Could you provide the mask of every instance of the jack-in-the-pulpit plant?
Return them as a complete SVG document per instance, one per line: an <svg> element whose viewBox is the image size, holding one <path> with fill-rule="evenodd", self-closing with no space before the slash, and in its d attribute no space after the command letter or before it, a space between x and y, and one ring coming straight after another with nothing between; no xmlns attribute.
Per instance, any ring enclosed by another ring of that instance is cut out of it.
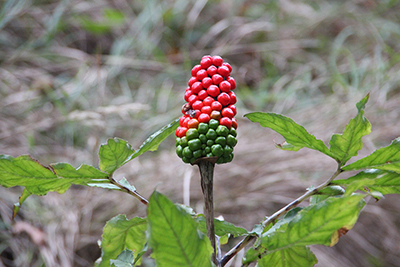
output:
<svg viewBox="0 0 400 267"><path fill-rule="evenodd" d="M385 194L400 194L400 137L385 147L379 148L370 155L348 163L363 147L362 138L371 132L371 125L364 115L364 110L369 98L369 94L356 104L355 115L349 122L341 134L333 134L328 144L318 139L302 126L286 116L274 113L255 112L244 115L250 120L275 131L285 137L285 142L276 146L280 149L294 151L304 148L315 150L336 161L336 169L322 184L304 189L304 193L274 213L265 215L253 229L248 230L225 221L214 218L212 182L215 163L227 163L232 161L233 149L237 142L236 127L236 97L233 91L236 87L236 81L230 76L232 67L219 56L204 56L192 70L189 85L184 93L183 116L170 123L149 137L137 150L126 141L118 138L111 138L99 148L99 167L83 165L76 168L67 163L57 163L46 166L26 155L15 157L0 154L0 185L7 187L22 186L24 189L13 213L14 218L29 195L44 195L51 191L63 193L73 184L121 191L131 195L147 206L147 217L128 218L124 215L118 215L106 222L101 239L101 256L94 265L104 267L114 266L119 267L140 266L144 257L151 257L157 267L182 266L201 267L224 266L243 249L242 266L277 267L297 266L310 267L317 263L317 258L310 249L311 245L335 246L341 236L353 228L363 207L370 198L378 200ZM184 162L199 166L201 177L201 185L205 199L204 215L198 213L189 207L174 203L161 193L154 191L148 199L140 194L131 183L133 178L116 180L113 175L120 167L146 152L156 150L161 142L174 132L176 136L176 153ZM228 243L229 238L236 238Z"/></svg>

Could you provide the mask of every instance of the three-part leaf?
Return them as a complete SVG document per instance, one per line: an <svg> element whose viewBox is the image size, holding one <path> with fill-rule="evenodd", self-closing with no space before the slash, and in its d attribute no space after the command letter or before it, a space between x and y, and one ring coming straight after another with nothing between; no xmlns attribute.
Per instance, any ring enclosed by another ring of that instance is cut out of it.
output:
<svg viewBox="0 0 400 267"><path fill-rule="evenodd" d="M298 151L300 149L305 147L319 151L331 157L333 157L330 151L323 142L312 135L302 126L298 124L291 119L282 115L273 113L254 112L244 115L253 122L258 122L261 126L269 128L279 133L285 138L286 142L282 144L276 145L280 148L284 150Z"/></svg>
<svg viewBox="0 0 400 267"><path fill-rule="evenodd" d="M351 119L349 123L344 130L343 134L334 134L329 142L330 146L330 150L336 159L340 164L342 166L352 157L357 155L358 151L362 149L363 146L362 139L363 136L370 134L371 130L371 125L368 120L364 116L364 109L367 102L369 98L369 94L361 100L357 105L358 113L355 118Z"/></svg>
<svg viewBox="0 0 400 267"><path fill-rule="evenodd" d="M156 265L160 267L167 266L177 266L208 267L212 267L211 256L213 252L210 242L206 236L197 229L197 224L185 210L177 207L167 198L158 192L154 192L149 201L148 209L149 233L149 245L153 251L152 257L156 259Z"/></svg>

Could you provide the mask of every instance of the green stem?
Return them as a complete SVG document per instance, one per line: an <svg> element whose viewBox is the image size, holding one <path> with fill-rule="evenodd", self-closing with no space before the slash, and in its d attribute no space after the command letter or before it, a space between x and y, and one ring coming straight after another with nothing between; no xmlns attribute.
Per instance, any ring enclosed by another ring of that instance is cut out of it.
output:
<svg viewBox="0 0 400 267"><path fill-rule="evenodd" d="M121 191L123 191L133 196L139 200L142 203L146 205L148 205L148 200L146 199L142 196L136 191L132 191L132 190L124 186L119 183L112 177L109 178L109 179L111 183L115 185L121 189Z"/></svg>

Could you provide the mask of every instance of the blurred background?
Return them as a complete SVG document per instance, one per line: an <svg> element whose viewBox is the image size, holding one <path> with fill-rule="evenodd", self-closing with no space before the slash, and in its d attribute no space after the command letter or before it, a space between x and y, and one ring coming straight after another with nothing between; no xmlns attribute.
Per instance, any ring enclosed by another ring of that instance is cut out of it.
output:
<svg viewBox="0 0 400 267"><path fill-rule="evenodd" d="M67 0L56 1L40 0L2 0L0 9L0 153L15 157L27 153L45 165L56 162L67 162L76 167L83 163L98 166L98 149L110 136L126 139L135 149L152 133L179 116L191 68L206 54L221 56L233 66L233 75L239 87L235 91L238 98L238 142L233 163L217 166L215 176L215 213L230 222L250 230L263 219L305 192L308 186L317 185L329 178L336 168L336 162L320 153L305 149L296 152L280 151L273 145L284 140L278 134L250 122L242 116L251 111L266 111L284 114L307 128L310 133L328 143L332 133L340 133L357 111L354 105L370 91L371 95L365 114L373 126L371 134L363 139L365 145L358 157L364 156L399 137L400 89L400 3L396 0L304 0L255 1L249 0L220 1L154 0L141 1L123 0L99 0L95 1ZM98 244L105 222L121 212L129 217L145 215L146 207L132 197L121 192L74 186L64 194L50 193L43 197L31 196L24 204L15 221L11 221L13 203L17 202L23 188L0 189L0 266L91 266L100 255ZM311 247L319 260L318 266L400 266L400 195L389 195L377 202L370 198L355 227L332 248L320 246ZM198 169L182 162L175 154L174 136L170 136L156 152L149 152L130 162L115 174L117 179L126 177L147 199L155 188L176 202L189 204L198 212L203 211ZM233 259L230 266L240 266L240 259ZM231 240L226 251L239 240ZM142 266L153 266L151 259Z"/></svg>

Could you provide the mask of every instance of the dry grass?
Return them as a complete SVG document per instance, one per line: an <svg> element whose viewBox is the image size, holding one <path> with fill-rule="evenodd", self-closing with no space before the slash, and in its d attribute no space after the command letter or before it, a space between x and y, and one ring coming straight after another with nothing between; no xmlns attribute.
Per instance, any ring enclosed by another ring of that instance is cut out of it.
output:
<svg viewBox="0 0 400 267"><path fill-rule="evenodd" d="M98 146L109 137L117 136L128 140L135 148L150 134L179 115L183 92L192 67L203 54L219 54L234 66L234 76L238 82L239 138L233 163L216 167L215 199L216 213L227 220L248 229L302 193L309 185L317 185L329 177L336 167L335 162L315 152L303 149L296 153L277 150L272 141L282 141L280 136L242 118L243 114L253 111L273 111L289 116L327 143L332 132L340 132L356 111L355 104L368 92L372 92L365 115L373 125L373 133L364 138L365 146L359 155L365 155L399 136L398 123L400 111L400 41L400 5L395 1L354 0L350 1L257 1L124 1L16 1L3 1L0 14L0 153L15 156L28 153L45 164L62 161L78 166L82 163L97 164ZM121 212L130 216L145 216L145 208L129 195L97 189L73 187L63 195L51 193L44 197L29 197L14 224L10 220L11 208L21 192L20 188L0 189L0 266L91 266L100 253L96 243L107 220ZM400 259L400 214L397 207L399 196L391 195L376 203L371 199L355 227L333 248L313 247L321 266L397 266ZM147 197L155 188L179 203L187 202L199 212L203 208L198 173L195 167L184 165L174 153L172 136L161 145L159 151L146 154L128 164L117 172L117 178L126 177Z"/></svg>

